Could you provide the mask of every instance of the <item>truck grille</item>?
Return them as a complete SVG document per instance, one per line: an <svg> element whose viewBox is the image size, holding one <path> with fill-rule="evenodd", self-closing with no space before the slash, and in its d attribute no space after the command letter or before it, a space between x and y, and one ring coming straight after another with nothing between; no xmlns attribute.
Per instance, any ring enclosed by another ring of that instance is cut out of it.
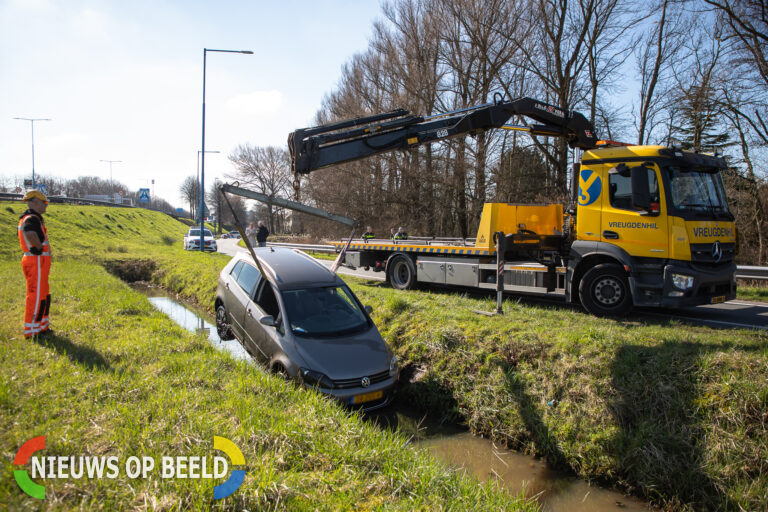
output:
<svg viewBox="0 0 768 512"><path fill-rule="evenodd" d="M715 258L715 243L705 243L703 244L691 244L691 259L692 263L714 264L717 265L732 262L735 256L735 243L719 243L721 255L719 260Z"/></svg>
<svg viewBox="0 0 768 512"><path fill-rule="evenodd" d="M334 380L335 388L340 389L345 389L350 388L361 387L361 382L363 377L348 379ZM388 370L381 372L367 377L370 379L370 384L374 384L385 381L390 378Z"/></svg>

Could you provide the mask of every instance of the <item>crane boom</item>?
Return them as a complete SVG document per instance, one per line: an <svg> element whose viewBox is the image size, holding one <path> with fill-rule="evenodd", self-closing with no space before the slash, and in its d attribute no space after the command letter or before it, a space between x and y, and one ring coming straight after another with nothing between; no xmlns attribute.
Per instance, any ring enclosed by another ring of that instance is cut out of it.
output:
<svg viewBox="0 0 768 512"><path fill-rule="evenodd" d="M321 168L368 157L373 155L398 149L404 149L460 135L480 133L492 129L504 128L508 120L514 115L524 116L538 122L523 129L534 135L551 136L566 138L570 146L586 150L596 147L597 140L592 124L581 114L574 111L567 111L540 101L525 97L506 102L499 100L492 103L428 117L411 115L406 109L313 127L294 130L288 138L293 173L307 174Z"/></svg>

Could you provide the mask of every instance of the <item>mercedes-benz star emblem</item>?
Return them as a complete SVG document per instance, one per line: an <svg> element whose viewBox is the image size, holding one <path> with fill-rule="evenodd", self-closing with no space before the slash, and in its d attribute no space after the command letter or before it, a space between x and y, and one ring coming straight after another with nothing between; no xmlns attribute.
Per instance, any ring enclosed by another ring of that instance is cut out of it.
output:
<svg viewBox="0 0 768 512"><path fill-rule="evenodd" d="M719 262L721 260L722 256L722 250L719 241L715 241L713 245L712 255L713 259L715 262Z"/></svg>
<svg viewBox="0 0 768 512"><path fill-rule="evenodd" d="M362 387L366 388L370 385L370 381L369 377L363 377L361 381L361 383Z"/></svg>

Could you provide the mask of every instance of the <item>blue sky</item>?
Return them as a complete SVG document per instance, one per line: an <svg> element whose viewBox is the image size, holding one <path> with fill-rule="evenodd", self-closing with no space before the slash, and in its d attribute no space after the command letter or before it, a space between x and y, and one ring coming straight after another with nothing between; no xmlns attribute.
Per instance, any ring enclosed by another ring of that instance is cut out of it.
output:
<svg viewBox="0 0 768 512"><path fill-rule="evenodd" d="M198 1L0 0L0 176L31 174L30 123L11 119L15 117L48 117L52 122L35 122L35 170L40 174L71 178L83 175L109 176L109 165L99 160L123 160L113 165L113 176L135 190L155 179L155 194L180 207L178 183L196 172L197 152L201 148L202 48L253 50L255 55L208 53L206 83L206 150L222 151L206 156L206 180L233 170L226 156L239 144L284 145L290 130L310 125L322 99L337 84L343 64L354 54L365 50L374 20L380 17L380 0L264 1Z"/></svg>

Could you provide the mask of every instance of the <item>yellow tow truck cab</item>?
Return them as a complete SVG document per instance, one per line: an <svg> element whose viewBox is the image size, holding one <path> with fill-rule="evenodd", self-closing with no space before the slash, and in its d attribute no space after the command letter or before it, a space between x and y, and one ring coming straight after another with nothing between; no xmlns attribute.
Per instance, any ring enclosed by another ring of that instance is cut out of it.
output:
<svg viewBox="0 0 768 512"><path fill-rule="evenodd" d="M386 271L389 282L396 288L412 288L417 282L496 290L498 275L503 275L503 292L563 295L567 301L580 301L587 310L596 315L622 315L634 306L679 307L722 302L736 297L735 262L736 235L733 215L729 212L720 171L726 168L724 160L715 156L693 153L663 146L602 146L585 151L574 167L571 204L528 205L504 203L485 204L475 240L423 238L407 240L354 240L345 255L347 265ZM336 242L340 250L345 242Z"/></svg>

